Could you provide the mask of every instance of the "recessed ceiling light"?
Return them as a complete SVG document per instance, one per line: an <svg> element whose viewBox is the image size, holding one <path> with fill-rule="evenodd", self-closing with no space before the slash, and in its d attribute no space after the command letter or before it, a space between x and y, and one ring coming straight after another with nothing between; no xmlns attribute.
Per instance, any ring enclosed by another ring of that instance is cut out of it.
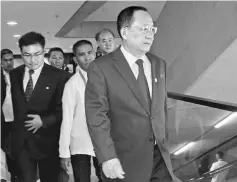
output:
<svg viewBox="0 0 237 182"><path fill-rule="evenodd" d="M18 38L22 35L17 34L12 36L16 37L14 38Z"/></svg>
<svg viewBox="0 0 237 182"><path fill-rule="evenodd" d="M13 26L19 24L15 21L8 21L7 24Z"/></svg>

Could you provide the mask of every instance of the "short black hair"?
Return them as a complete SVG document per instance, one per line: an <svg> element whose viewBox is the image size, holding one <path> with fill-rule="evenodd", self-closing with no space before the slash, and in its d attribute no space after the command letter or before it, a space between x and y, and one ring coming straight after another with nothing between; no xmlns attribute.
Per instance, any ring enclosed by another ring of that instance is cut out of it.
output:
<svg viewBox="0 0 237 182"><path fill-rule="evenodd" d="M117 29L118 33L122 39L121 33L122 32L120 32L122 28L126 26L130 26L132 23L134 12L139 11L146 11L147 13L147 9L145 7L139 6L132 6L128 7L122 10L119 14L117 18Z"/></svg>
<svg viewBox="0 0 237 182"><path fill-rule="evenodd" d="M95 38L97 42L99 41L101 34L106 33L111 33L114 39L115 36L113 32L109 29L107 28L103 28L102 30L97 33L96 32Z"/></svg>
<svg viewBox="0 0 237 182"><path fill-rule="evenodd" d="M81 46L87 44L91 45L93 49L93 46L91 42L87 40L80 40L76 42L73 46L73 52L75 56L76 54L76 49Z"/></svg>
<svg viewBox="0 0 237 182"><path fill-rule="evenodd" d="M45 44L45 40L44 36L39 33L32 31L33 32L29 32L25 34L22 36L21 37L18 42L20 50L22 51L22 47L25 46L33 45L36 44L40 44L44 50Z"/></svg>
<svg viewBox="0 0 237 182"><path fill-rule="evenodd" d="M51 55L53 53L51 52L57 51L62 53L64 57L64 53L62 49L58 47L54 47L50 49L48 53L48 57L49 59Z"/></svg>
<svg viewBox="0 0 237 182"><path fill-rule="evenodd" d="M5 54L12 54L13 56L13 52L9 49L2 49L1 52L1 60L2 58Z"/></svg>
<svg viewBox="0 0 237 182"><path fill-rule="evenodd" d="M224 152L220 151L219 152L218 150L217 155L219 155L219 158L223 159L224 155Z"/></svg>

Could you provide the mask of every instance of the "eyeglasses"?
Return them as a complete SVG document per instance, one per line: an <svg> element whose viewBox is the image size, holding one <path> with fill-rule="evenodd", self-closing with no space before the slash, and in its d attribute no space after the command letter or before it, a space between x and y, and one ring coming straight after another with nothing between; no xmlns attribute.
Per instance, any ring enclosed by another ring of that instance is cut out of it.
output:
<svg viewBox="0 0 237 182"><path fill-rule="evenodd" d="M131 28L136 28L137 29L145 34L149 33L147 32L152 32L154 35L157 31L157 27L151 26L153 27L144 26L146 27L137 27L127 26Z"/></svg>
<svg viewBox="0 0 237 182"><path fill-rule="evenodd" d="M39 57L45 52L43 51L38 53L32 54L23 54L22 52L22 56L29 60L30 59L34 58L32 57L37 58Z"/></svg>

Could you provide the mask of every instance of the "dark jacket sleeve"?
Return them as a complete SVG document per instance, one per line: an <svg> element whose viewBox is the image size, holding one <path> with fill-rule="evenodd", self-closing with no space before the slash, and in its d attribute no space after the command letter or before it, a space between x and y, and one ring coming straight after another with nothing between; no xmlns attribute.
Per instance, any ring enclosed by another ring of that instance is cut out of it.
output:
<svg viewBox="0 0 237 182"><path fill-rule="evenodd" d="M97 157L100 163L102 163L106 161L117 157L113 141L110 134L110 126L111 122L107 115L109 109L108 94L106 82L105 78L102 71L97 64L95 60L90 65L88 73L88 80L85 93L85 108L88 128L92 141L95 151Z"/></svg>

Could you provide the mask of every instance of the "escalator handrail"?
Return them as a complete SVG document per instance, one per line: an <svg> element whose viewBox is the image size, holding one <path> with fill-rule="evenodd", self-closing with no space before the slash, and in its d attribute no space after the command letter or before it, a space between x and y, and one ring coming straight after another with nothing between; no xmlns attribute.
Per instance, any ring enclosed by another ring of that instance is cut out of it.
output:
<svg viewBox="0 0 237 182"><path fill-rule="evenodd" d="M232 141L233 140L237 138L237 134L229 138L223 142L218 145L214 147L209 150L208 150L205 152L196 157L182 165L183 166L177 167L177 168L173 170L175 172L181 169L194 161L195 161L204 156L210 153L218 148L219 148L227 143Z"/></svg>
<svg viewBox="0 0 237 182"><path fill-rule="evenodd" d="M237 160L235 160L219 168L212 171L209 171L205 173L199 177L197 178L193 178L187 181L189 181L204 179L209 178L215 175L216 174L217 174L226 170L232 169L233 167L237 166Z"/></svg>
<svg viewBox="0 0 237 182"><path fill-rule="evenodd" d="M237 111L237 105L232 103L219 101L199 97L193 96L182 94L172 92L168 92L167 94L168 98L182 101L187 102L204 106L220 109L228 111L232 111L233 112Z"/></svg>

